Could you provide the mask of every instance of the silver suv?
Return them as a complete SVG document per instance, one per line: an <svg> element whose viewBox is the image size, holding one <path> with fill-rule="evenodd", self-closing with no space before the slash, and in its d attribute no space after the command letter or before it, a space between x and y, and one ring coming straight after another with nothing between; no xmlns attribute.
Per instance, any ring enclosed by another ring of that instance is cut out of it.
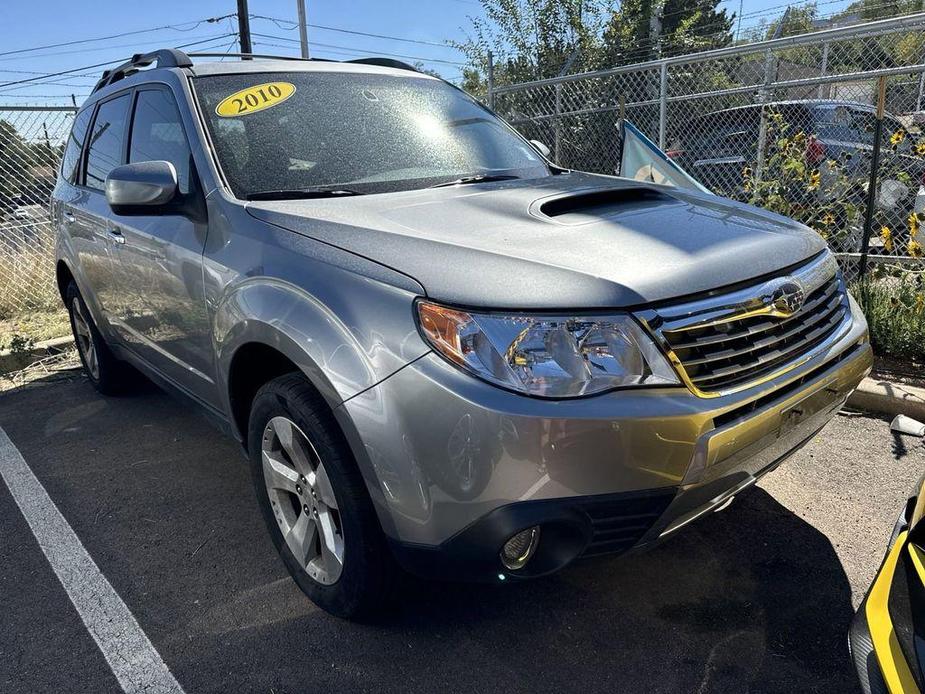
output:
<svg viewBox="0 0 925 694"><path fill-rule="evenodd" d="M379 607L402 569L422 575L498 582L545 575L584 557L648 547L755 483L825 425L872 366L866 325L822 239L804 226L768 212L701 193L561 169L482 105L446 82L386 60L193 62L180 51L143 54L105 75L76 117L52 200L58 234L57 277L87 377L102 394L126 391L136 370L195 401L245 447L270 535L293 578L310 598L331 613L353 617Z"/></svg>

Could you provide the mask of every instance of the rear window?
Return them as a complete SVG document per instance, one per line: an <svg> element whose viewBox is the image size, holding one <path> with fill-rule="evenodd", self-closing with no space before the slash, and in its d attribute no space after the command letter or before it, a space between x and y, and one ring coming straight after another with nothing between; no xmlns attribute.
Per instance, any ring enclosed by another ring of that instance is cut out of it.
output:
<svg viewBox="0 0 925 694"><path fill-rule="evenodd" d="M757 141L760 117L760 109L743 109L727 112L714 113L694 121L691 128L692 134L687 136L690 147L695 147L699 150L713 150L716 154L720 154L729 148L738 145L749 144Z"/></svg>

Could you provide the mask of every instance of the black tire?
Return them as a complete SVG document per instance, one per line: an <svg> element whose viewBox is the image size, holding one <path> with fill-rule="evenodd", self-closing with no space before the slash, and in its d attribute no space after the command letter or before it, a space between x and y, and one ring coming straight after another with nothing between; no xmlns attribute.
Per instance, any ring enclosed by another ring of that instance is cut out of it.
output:
<svg viewBox="0 0 925 694"><path fill-rule="evenodd" d="M127 364L117 359L111 351L97 328L75 282L71 281L66 290L65 297L72 332L84 373L96 390L107 396L123 394L131 390L137 382L137 372ZM88 351L82 337L82 333L89 333L89 343L94 351L96 369L88 360ZM79 329L82 319L87 330Z"/></svg>
<svg viewBox="0 0 925 694"><path fill-rule="evenodd" d="M339 427L325 401L301 373L291 373L271 380L257 392L252 405L248 429L249 456L257 499L273 542L291 576L303 592L318 606L333 615L350 619L362 619L378 613L391 604L397 567L387 544L360 471ZM343 562L341 572L336 581L325 585L313 578L290 550L272 506L264 476L262 449L271 420L282 416L294 423L309 440L325 469L335 498L343 537Z"/></svg>

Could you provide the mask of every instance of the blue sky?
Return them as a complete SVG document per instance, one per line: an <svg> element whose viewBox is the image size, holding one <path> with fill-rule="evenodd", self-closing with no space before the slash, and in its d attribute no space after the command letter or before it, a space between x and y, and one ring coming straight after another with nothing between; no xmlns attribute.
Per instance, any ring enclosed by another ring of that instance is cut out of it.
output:
<svg viewBox="0 0 925 694"><path fill-rule="evenodd" d="M198 42L186 50L226 50L235 39L225 35L235 30L232 20L196 25L196 21L235 12L236 0L158 0L127 3L123 0L0 0L0 25L6 29L0 51L0 84L35 76L27 71L55 72L120 58L134 52ZM461 40L472 16L481 16L481 6L477 0L307 0L309 23L335 28L412 39L418 43L376 38L313 27L308 30L314 56L338 59L374 54L392 54L412 62L420 60L454 82L461 76L463 56L456 50L444 45L447 40ZM68 94L86 95L102 67L87 70L85 74L54 79L57 84L0 87L0 103L52 103L69 101ZM298 32L289 25L254 18L251 24L256 51L298 54L298 44L284 39L298 39ZM250 13L293 21L296 16L296 0L249 0ZM20 49L165 26L177 27L94 42L22 53L8 53ZM756 23L761 15L746 16L750 13L770 12L765 18L773 18L783 0L742 0L746 26ZM740 0L725 0L722 6L738 12ZM831 9L838 9L848 2L825 3Z"/></svg>

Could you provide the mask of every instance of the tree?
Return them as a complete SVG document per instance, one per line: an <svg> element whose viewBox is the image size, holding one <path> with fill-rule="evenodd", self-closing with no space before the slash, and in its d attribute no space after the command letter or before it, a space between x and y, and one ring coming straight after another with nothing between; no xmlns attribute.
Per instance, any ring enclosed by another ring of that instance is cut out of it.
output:
<svg viewBox="0 0 925 694"><path fill-rule="evenodd" d="M462 49L474 69L464 71L464 88L474 93L484 93L488 51L493 52L495 67L495 83L499 85L553 77L558 75L570 57L576 52L584 66L598 54L604 24L611 12L611 2L607 0L481 0L485 18L470 18L472 25L466 41L455 45Z"/></svg>
<svg viewBox="0 0 925 694"><path fill-rule="evenodd" d="M771 39L777 37L784 37L812 32L817 15L817 8L815 2L801 6L790 6L780 17L769 24L765 31L765 39Z"/></svg>
<svg viewBox="0 0 925 694"><path fill-rule="evenodd" d="M624 0L606 25L603 37L604 62L610 65L621 65L724 47L730 44L733 38L731 30L736 16L719 9L720 0L663 0ZM660 13L658 7L661 2L663 6Z"/></svg>
<svg viewBox="0 0 925 694"><path fill-rule="evenodd" d="M0 119L0 208L10 207L17 196L33 182L32 168L35 164L34 151L17 130L14 125L7 121Z"/></svg>

